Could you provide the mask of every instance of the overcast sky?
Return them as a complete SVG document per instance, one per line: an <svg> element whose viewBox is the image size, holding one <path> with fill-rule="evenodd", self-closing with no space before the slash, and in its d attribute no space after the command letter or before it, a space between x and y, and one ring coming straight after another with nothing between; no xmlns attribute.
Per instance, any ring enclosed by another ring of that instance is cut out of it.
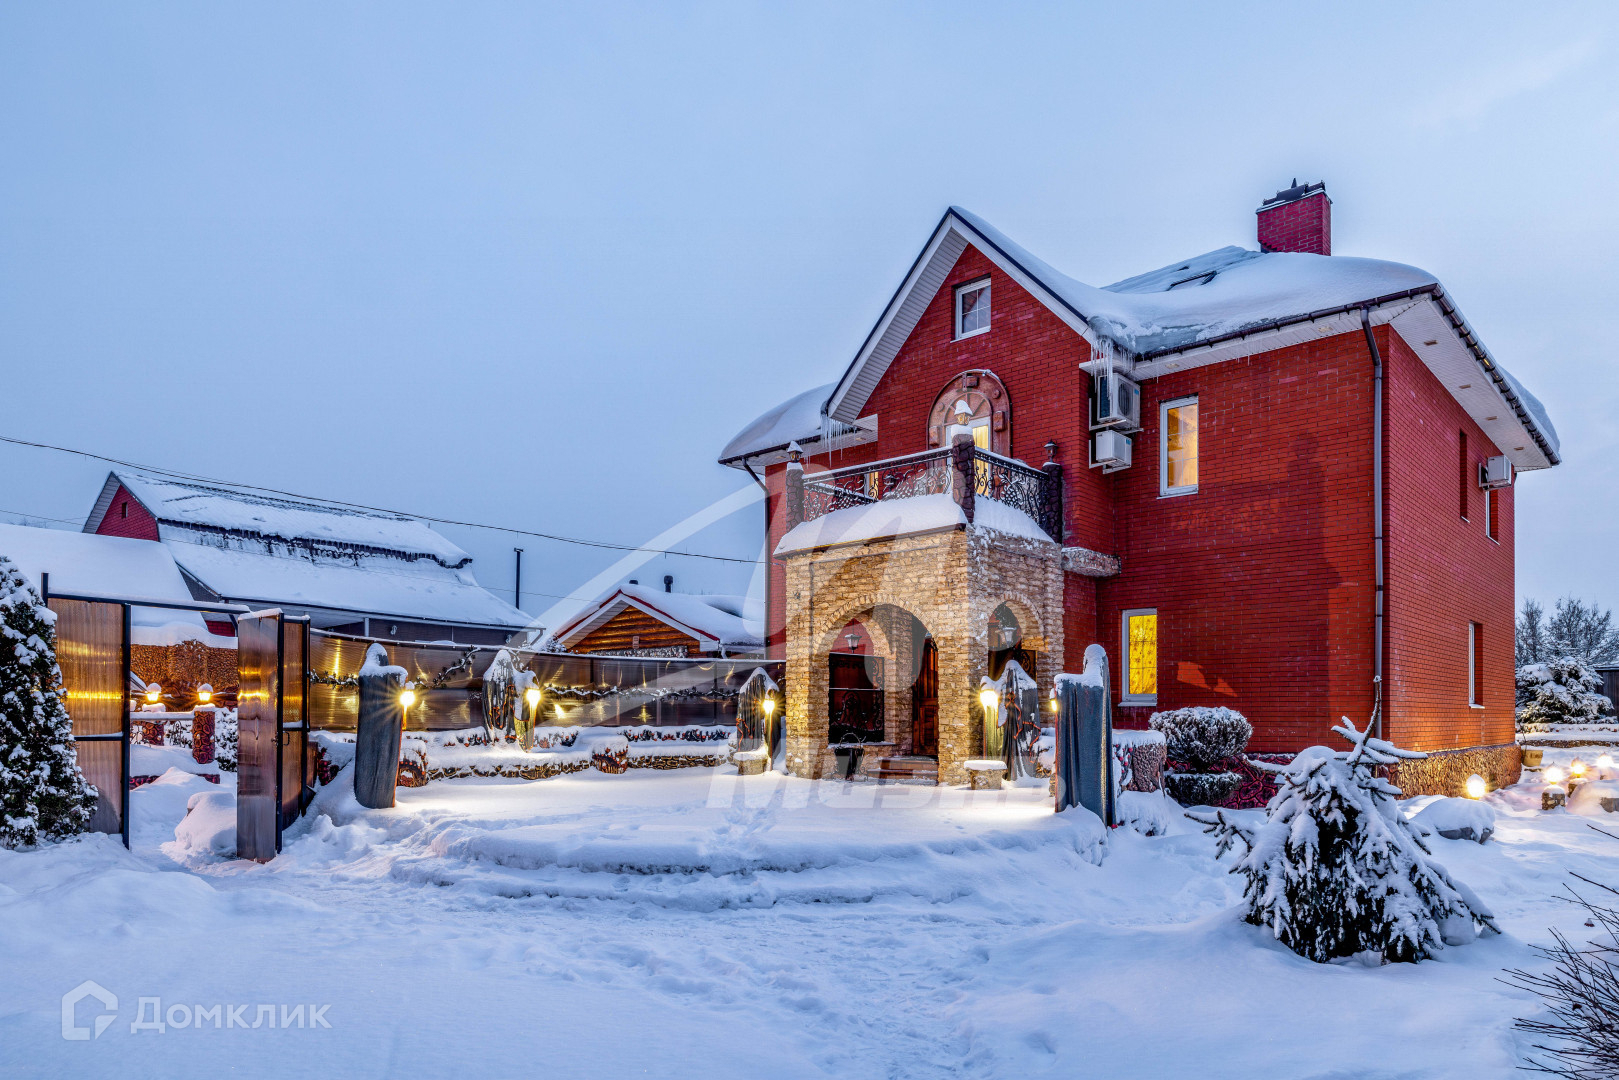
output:
<svg viewBox="0 0 1619 1080"><path fill-rule="evenodd" d="M1612 3L1423 5L1188 4L811 6L5 4L0 15L0 433L227 479L437 515L637 545L749 482L713 460L732 432L775 402L841 373L947 204L969 207L1059 269L1098 285L1227 244L1254 246L1254 207L1293 178L1326 181L1334 201L1335 251L1410 262L1437 274L1494 353L1546 403L1561 434L1565 465L1519 479L1518 594L1577 594L1619 607L1619 378L1611 355L1619 327L1619 11ZM610 564L609 552L445 526L489 588L511 589L513 542L525 547L525 607L536 613ZM84 519L107 469L95 462L0 444L0 520ZM642 571L692 589L742 589L747 567L671 557ZM757 504L691 539L691 550L752 558L759 549Z"/></svg>

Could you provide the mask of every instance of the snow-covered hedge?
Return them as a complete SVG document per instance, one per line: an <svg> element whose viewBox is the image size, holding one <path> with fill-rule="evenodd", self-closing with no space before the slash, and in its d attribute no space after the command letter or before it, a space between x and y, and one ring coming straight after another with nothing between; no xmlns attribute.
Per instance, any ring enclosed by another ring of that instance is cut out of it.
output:
<svg viewBox="0 0 1619 1080"><path fill-rule="evenodd" d="M1149 720L1150 728L1165 735L1170 760L1185 763L1207 771L1242 752L1252 735L1252 727L1243 715L1229 708L1198 706L1154 713Z"/></svg>
<svg viewBox="0 0 1619 1080"><path fill-rule="evenodd" d="M1579 659L1566 657L1555 660L1524 665L1516 670L1517 721L1521 729L1535 730L1537 725L1582 724L1614 720L1615 704L1601 693L1602 679L1593 669Z"/></svg>

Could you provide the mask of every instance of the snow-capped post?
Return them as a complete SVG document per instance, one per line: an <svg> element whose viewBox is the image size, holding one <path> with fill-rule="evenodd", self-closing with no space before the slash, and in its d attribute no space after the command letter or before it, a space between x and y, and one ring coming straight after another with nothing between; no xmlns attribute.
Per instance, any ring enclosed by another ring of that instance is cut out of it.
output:
<svg viewBox="0 0 1619 1080"><path fill-rule="evenodd" d="M1334 730L1350 742L1351 750L1335 752L1321 745L1304 749L1288 765L1267 767L1278 775L1280 790L1270 801L1265 822L1254 827L1227 816L1227 810L1186 814L1218 837L1221 856L1240 842L1247 850L1230 872L1246 876L1247 922L1269 928L1277 940L1307 959L1320 963L1354 956L1386 963L1427 959L1446 945L1466 944L1485 931L1498 932L1492 915L1466 886L1452 879L1443 867L1430 861L1430 851L1394 800L1401 792L1377 774L1379 767L1427 757L1372 737L1376 714L1363 731L1347 720Z"/></svg>
<svg viewBox="0 0 1619 1080"><path fill-rule="evenodd" d="M359 703L354 772L355 795L360 804L369 808L389 808L394 805L405 711L401 698L407 673L403 667L389 665L386 649L378 643L371 643L358 675Z"/></svg>
<svg viewBox="0 0 1619 1080"><path fill-rule="evenodd" d="M951 454L952 477L951 492L954 500L960 507L965 519L969 524L974 521L976 488L975 452L976 448L971 435L958 434L952 439Z"/></svg>
<svg viewBox="0 0 1619 1080"><path fill-rule="evenodd" d="M790 530L804 521L804 490L803 451L795 440L788 446L788 460L784 480L785 492L784 497L786 521L786 529Z"/></svg>
<svg viewBox="0 0 1619 1080"><path fill-rule="evenodd" d="M0 723L0 847L27 847L85 832L97 802L97 793L80 772L56 654L55 616L7 557L0 556Z"/></svg>
<svg viewBox="0 0 1619 1080"><path fill-rule="evenodd" d="M1104 648L1094 643L1085 649L1082 674L1059 674L1055 686L1059 707L1056 741L1056 812L1080 805L1090 810L1109 826L1116 824L1115 792L1112 768L1111 723L1108 663Z"/></svg>
<svg viewBox="0 0 1619 1080"><path fill-rule="evenodd" d="M1048 530L1053 541L1060 545L1063 543L1064 499L1063 466L1055 460L1059 445L1054 441L1049 441L1044 445L1047 455L1047 459L1041 468L1047 479L1049 497L1052 509L1048 520L1056 525L1055 531Z"/></svg>

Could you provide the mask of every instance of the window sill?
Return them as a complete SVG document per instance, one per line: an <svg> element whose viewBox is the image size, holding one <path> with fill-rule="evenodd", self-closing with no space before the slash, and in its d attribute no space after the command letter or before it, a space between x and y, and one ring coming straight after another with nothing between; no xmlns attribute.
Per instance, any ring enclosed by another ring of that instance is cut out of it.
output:
<svg viewBox="0 0 1619 1080"><path fill-rule="evenodd" d="M1127 708L1138 707L1156 707L1158 700L1154 697L1123 698L1119 701L1118 706Z"/></svg>
<svg viewBox="0 0 1619 1080"><path fill-rule="evenodd" d="M984 327L980 329L964 333L958 333L953 340L959 341L989 333L990 327Z"/></svg>
<svg viewBox="0 0 1619 1080"><path fill-rule="evenodd" d="M1470 702L1469 707L1471 709L1483 710L1486 706L1479 704L1471 704Z"/></svg>
<svg viewBox="0 0 1619 1080"><path fill-rule="evenodd" d="M1166 491L1161 490L1159 497L1160 499L1175 498L1183 497L1197 494L1199 489L1195 487L1190 488Z"/></svg>

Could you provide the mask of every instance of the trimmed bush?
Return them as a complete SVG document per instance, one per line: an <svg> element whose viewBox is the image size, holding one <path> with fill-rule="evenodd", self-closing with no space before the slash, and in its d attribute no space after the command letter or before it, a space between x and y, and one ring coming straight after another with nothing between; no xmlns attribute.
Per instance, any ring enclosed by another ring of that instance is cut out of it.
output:
<svg viewBox="0 0 1619 1080"><path fill-rule="evenodd" d="M1252 736L1252 727L1243 715L1229 708L1200 706L1154 713L1148 722L1151 728L1164 734L1168 747L1168 757L1173 761L1187 763L1199 771L1210 771L1230 758L1240 755Z"/></svg>

